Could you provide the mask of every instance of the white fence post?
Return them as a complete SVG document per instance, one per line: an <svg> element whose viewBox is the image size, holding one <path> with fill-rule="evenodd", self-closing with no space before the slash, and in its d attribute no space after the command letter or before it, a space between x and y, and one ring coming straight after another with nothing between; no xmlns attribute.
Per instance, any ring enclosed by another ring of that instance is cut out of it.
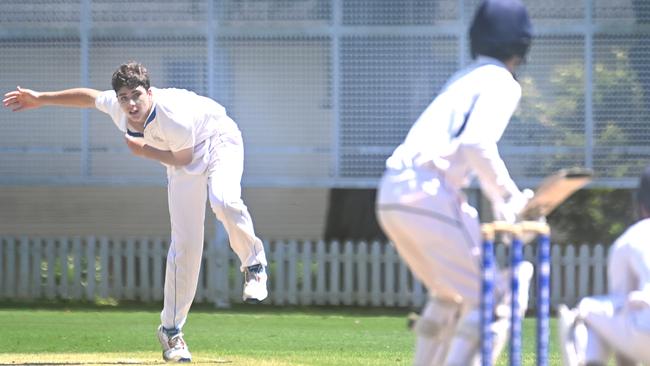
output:
<svg viewBox="0 0 650 366"><path fill-rule="evenodd" d="M551 306L554 307L563 302L562 287L563 282L562 279L562 274L563 270L562 265L562 254L561 247L557 244L551 246L551 283L550 281L551 289Z"/></svg>
<svg viewBox="0 0 650 366"><path fill-rule="evenodd" d="M42 238L36 238L32 241L30 250L31 254L31 285L30 298L35 299L39 299L42 295L41 272L42 253L43 243ZM2 262L2 254L0 254L0 265ZM0 299L2 296L0 293Z"/></svg>
<svg viewBox="0 0 650 366"><path fill-rule="evenodd" d="M316 255L317 266L316 285L315 304L320 305L324 305L326 300L325 275L326 275L325 268L326 264L325 245L324 241L320 240L317 242Z"/></svg>
<svg viewBox="0 0 650 366"><path fill-rule="evenodd" d="M128 300L135 300L135 254L136 252L135 247L136 243L134 238L127 238L125 245L125 259L126 265L125 267L126 281L124 293L124 297Z"/></svg>
<svg viewBox="0 0 650 366"><path fill-rule="evenodd" d="M356 268L357 288L356 292L357 296L356 300L358 305L363 306L367 305L369 300L368 295L368 245L364 240L357 245L356 256Z"/></svg>
<svg viewBox="0 0 650 366"><path fill-rule="evenodd" d="M96 271L97 261L95 247L96 249L96 241L94 237L91 236L86 238L85 242L86 244L85 248L87 268L86 275L86 284L85 299L89 301L93 301L95 296L96 282Z"/></svg>
<svg viewBox="0 0 650 366"><path fill-rule="evenodd" d="M8 239L8 238L0 236L0 300L8 297L6 292L7 284L6 286L7 274L7 270L8 264L5 263L5 243Z"/></svg>
<svg viewBox="0 0 650 366"><path fill-rule="evenodd" d="M312 304L313 300L312 298L313 294L312 283L313 278L312 275L312 266L313 262L312 257L312 249L313 245L311 241L304 241L301 247L302 251L301 255L303 267L302 276L302 284L300 294L300 305L308 305Z"/></svg>
<svg viewBox="0 0 650 366"><path fill-rule="evenodd" d="M370 262L370 301L371 305L376 306L380 306L382 302L381 275L381 245L378 241L374 241L371 245Z"/></svg>
<svg viewBox="0 0 650 366"><path fill-rule="evenodd" d="M117 299L121 299L124 294L123 276L122 255L122 249L123 247L121 239L117 241L113 241L112 259L113 271L112 292L112 296Z"/></svg>
<svg viewBox="0 0 650 366"><path fill-rule="evenodd" d="M58 253L58 260L60 267L60 274L59 289L58 294L61 298L65 299L69 298L68 281L68 272L69 268L68 261L68 240L65 238L60 238L59 242Z"/></svg>
<svg viewBox="0 0 650 366"><path fill-rule="evenodd" d="M17 294L17 298L21 298L24 299L28 298L29 292L29 274L30 276L29 265L30 261L29 260L29 239L26 237L21 237L18 245L19 245L18 255L19 261L18 275L17 279L18 283Z"/></svg>
<svg viewBox="0 0 650 366"><path fill-rule="evenodd" d="M109 297L109 240L105 237L101 237L99 241L99 254L100 276L98 293L99 297L104 299Z"/></svg>
<svg viewBox="0 0 650 366"><path fill-rule="evenodd" d="M384 245L384 256L383 260L384 272L383 305L388 306L394 306L395 302L395 293L396 295L395 286L395 264L397 260L397 254L393 246L388 245Z"/></svg>
<svg viewBox="0 0 650 366"><path fill-rule="evenodd" d="M273 286L270 290L272 303L276 305L283 305L285 302L285 277L284 254L285 245L283 241L277 241L269 247L273 249L269 255L276 263L273 273L271 273L272 279L269 283Z"/></svg>
<svg viewBox="0 0 650 366"><path fill-rule="evenodd" d="M15 242L14 238L9 237L5 239L5 248L6 252L5 257L6 268L5 270L4 285L5 297L10 299L15 298L16 294L15 287L16 289L16 284L15 267L16 263Z"/></svg>
<svg viewBox="0 0 650 366"><path fill-rule="evenodd" d="M424 288L421 282L416 278L412 275L413 281L412 304L413 306L420 307L424 306L427 300L427 293Z"/></svg>
<svg viewBox="0 0 650 366"><path fill-rule="evenodd" d="M597 244L594 248L593 257L593 287L592 291L594 295L600 295L606 293L607 283L606 279L607 265L607 261L605 257L605 250L601 244Z"/></svg>
<svg viewBox="0 0 650 366"><path fill-rule="evenodd" d="M589 295L589 288L591 263L590 258L590 249L587 245L583 244L579 247L578 268L578 299L580 299L588 295Z"/></svg>
<svg viewBox="0 0 650 366"><path fill-rule="evenodd" d="M297 246L298 247L296 240L292 240L287 243L286 259L287 257L287 281L286 302L291 305L297 305L298 301L298 280L297 265L299 261Z"/></svg>
<svg viewBox="0 0 650 366"><path fill-rule="evenodd" d="M329 261L328 259L329 267L329 283L328 300L330 305L339 305L340 303L341 292L340 285L340 245L338 241L334 241L330 244L328 253Z"/></svg>
<svg viewBox="0 0 650 366"><path fill-rule="evenodd" d="M342 304L348 306L353 304L354 280L354 273L353 269L354 257L354 243L348 240L344 243L343 256L342 260L343 264L342 272L343 276Z"/></svg>
<svg viewBox="0 0 650 366"><path fill-rule="evenodd" d="M138 240L139 245L137 250L139 267L139 281L136 288L138 289L138 298L143 301L151 301L151 271L149 267L150 257L150 246L151 244L148 238L143 237Z"/></svg>
<svg viewBox="0 0 650 366"><path fill-rule="evenodd" d="M46 254L47 269L46 288L45 290L47 299L54 299L57 294L57 285L55 279L56 255L56 240L49 238L46 241L46 248L45 246Z"/></svg>
<svg viewBox="0 0 650 366"><path fill-rule="evenodd" d="M404 307L410 305L411 293L411 287L409 284L409 271L407 265L401 260L397 260L398 268L398 274L397 297L397 306ZM392 248L392 244L390 247Z"/></svg>
<svg viewBox="0 0 650 366"><path fill-rule="evenodd" d="M82 255L81 246L81 238L75 237L72 242L71 252L70 254L72 257L72 269L73 273L72 284L71 282L72 287L70 293L71 298L75 300L81 299L82 291L82 285L81 276L82 270L81 259Z"/></svg>
<svg viewBox="0 0 650 366"><path fill-rule="evenodd" d="M232 286L228 288L232 289L229 295L229 300L237 303L241 302L242 297L243 285L243 275L240 270L240 263L239 259L233 251L224 253L228 259L228 261L226 266L228 275L231 269L233 269L235 273L234 273ZM269 258L272 258L271 254L270 245L266 242L264 242L265 252L268 253ZM268 284L269 288L273 289L272 277ZM272 302L272 297L268 299ZM230 302L226 303L229 304Z"/></svg>
<svg viewBox="0 0 650 366"><path fill-rule="evenodd" d="M164 289L164 278L166 270L165 267L167 251L168 248L162 238L156 238L153 243L152 254L152 270L153 276L152 299L159 301L163 299Z"/></svg>
<svg viewBox="0 0 650 366"><path fill-rule="evenodd" d="M575 275L577 262L576 264L575 246L566 246L565 249L564 261L563 266L564 280L562 281L565 285L563 295L564 303L571 305L577 301L576 284L576 280Z"/></svg>
<svg viewBox="0 0 650 366"><path fill-rule="evenodd" d="M213 258L211 266L216 271L211 274L209 281L212 281L214 289L213 300L215 307L228 307L230 303L230 289L229 280L231 268L230 265L230 260L232 253L229 246L229 239L226 231L221 221L215 220L215 232L214 239L210 241L213 251ZM241 290L238 297L241 298ZM236 271L238 273L238 266Z"/></svg>

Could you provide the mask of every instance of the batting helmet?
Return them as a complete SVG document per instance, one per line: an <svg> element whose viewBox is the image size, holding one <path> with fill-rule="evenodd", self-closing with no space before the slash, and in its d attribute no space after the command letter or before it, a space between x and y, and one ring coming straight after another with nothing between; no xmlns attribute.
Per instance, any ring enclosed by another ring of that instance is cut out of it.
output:
<svg viewBox="0 0 650 366"><path fill-rule="evenodd" d="M526 7L519 0L485 0L479 5L470 28L470 38L472 59L479 54L494 57L501 60L505 60L515 55L525 58L530 46L532 37L532 27Z"/></svg>

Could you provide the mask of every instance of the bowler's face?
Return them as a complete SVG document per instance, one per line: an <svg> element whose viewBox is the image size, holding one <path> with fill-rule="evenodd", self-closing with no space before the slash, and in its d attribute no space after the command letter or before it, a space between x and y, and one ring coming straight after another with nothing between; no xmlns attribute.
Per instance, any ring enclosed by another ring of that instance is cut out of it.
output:
<svg viewBox="0 0 650 366"><path fill-rule="evenodd" d="M119 89L117 93L117 99L122 110L126 113L128 120L134 124L144 124L145 121L150 111L152 104L152 97L151 90L146 90L144 87L140 86L134 89L129 88L125 86Z"/></svg>

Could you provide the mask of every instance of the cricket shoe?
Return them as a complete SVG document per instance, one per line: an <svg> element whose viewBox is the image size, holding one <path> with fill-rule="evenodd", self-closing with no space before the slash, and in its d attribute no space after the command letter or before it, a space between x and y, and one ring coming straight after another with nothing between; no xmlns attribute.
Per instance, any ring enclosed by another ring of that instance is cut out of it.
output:
<svg viewBox="0 0 650 366"><path fill-rule="evenodd" d="M576 314L565 305L563 304L559 304L557 309L558 319L558 330L560 341L560 346L563 363L564 366L579 366L579 360L574 341L574 333L576 317Z"/></svg>
<svg viewBox="0 0 650 366"><path fill-rule="evenodd" d="M264 300L268 296L267 283L268 276L262 263L246 267L244 273L245 280L243 292L243 301L247 303L257 304Z"/></svg>
<svg viewBox="0 0 650 366"><path fill-rule="evenodd" d="M179 331L173 335L168 335L162 325L160 325L157 331L157 335L163 349L163 359L168 362L191 362L191 355L187 346L187 345L183 339L183 333Z"/></svg>

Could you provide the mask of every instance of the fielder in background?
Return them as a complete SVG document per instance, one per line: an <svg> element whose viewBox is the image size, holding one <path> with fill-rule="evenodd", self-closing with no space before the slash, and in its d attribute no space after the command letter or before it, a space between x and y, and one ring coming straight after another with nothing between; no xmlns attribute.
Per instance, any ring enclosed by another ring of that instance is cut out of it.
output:
<svg viewBox="0 0 650 366"><path fill-rule="evenodd" d="M650 366L650 165L641 176L637 194L638 212L640 220L627 229L614 243L610 249L608 260L608 295L603 296L587 297L581 300L576 308L572 310L563 305L558 306L558 322L563 360L566 366L605 366L612 355L616 356L618 365L636 365L640 363Z"/></svg>
<svg viewBox="0 0 650 366"><path fill-rule="evenodd" d="M159 161L166 167L168 183L168 201L171 223L171 244L168 252L161 323L157 334L163 348L163 358L168 361L191 361L191 355L181 333L196 291L204 242L205 205L208 197L213 211L228 233L231 246L240 259L245 278L243 300L249 302L259 302L267 297L266 258L261 240L255 235L251 217L241 198L241 179L243 172L243 145L241 133L236 124L226 113L225 108L210 99L182 89L161 89L150 86L150 79L146 67L133 61L120 65L112 77L112 90L102 91L85 88L78 88L49 92L40 92L22 88L6 93L2 104L16 112L49 105L86 108L96 108L109 115L118 128L125 133L125 143L134 155Z"/></svg>
<svg viewBox="0 0 650 366"><path fill-rule="evenodd" d="M379 223L413 273L427 288L431 296L414 327L417 334L415 365L472 365L479 362L481 280L482 276L480 223L477 210L469 205L462 191L469 183L472 177L477 176L482 190L491 201L496 218L513 222L530 197L521 192L511 178L497 148L497 144L520 100L521 88L514 75L515 71L524 60L532 40L532 28L526 8L517 0L487 0L479 5L469 31L473 63L453 75L438 95L414 124L404 140L387 160L386 169L379 186L376 206ZM509 323L508 315L496 317L493 325L496 357L507 340ZM528 288L532 274L532 265L526 262L520 270L522 290L526 297L521 304L526 304ZM495 300L502 303L508 301L507 278L500 276Z"/></svg>

